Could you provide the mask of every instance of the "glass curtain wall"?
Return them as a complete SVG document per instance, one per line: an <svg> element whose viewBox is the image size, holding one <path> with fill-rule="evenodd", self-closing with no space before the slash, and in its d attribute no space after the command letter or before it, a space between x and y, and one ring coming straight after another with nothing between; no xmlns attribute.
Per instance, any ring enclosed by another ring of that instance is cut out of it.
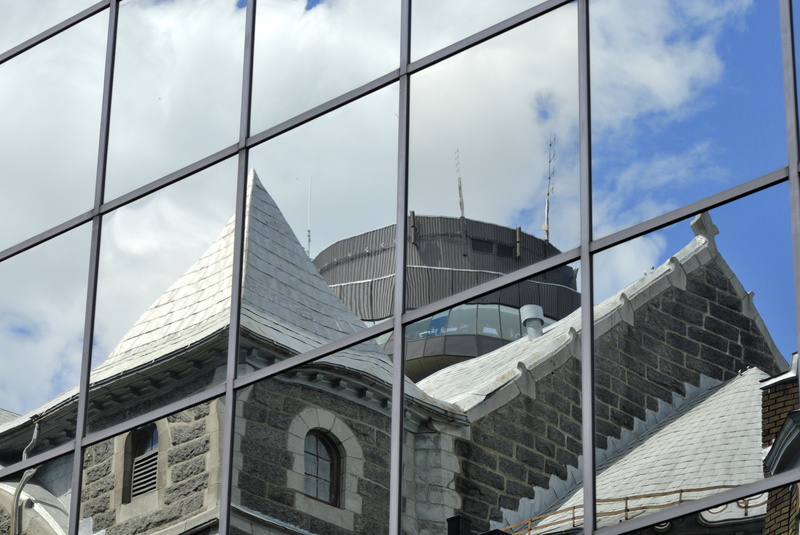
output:
<svg viewBox="0 0 800 535"><path fill-rule="evenodd" d="M0 20L12 22L0 41L0 532L7 533L324 533L460 533L593 534L710 532L797 533L800 514L798 315L800 284L800 187L793 0L706 1L534 0L368 2L364 0L99 0L0 2Z"/></svg>

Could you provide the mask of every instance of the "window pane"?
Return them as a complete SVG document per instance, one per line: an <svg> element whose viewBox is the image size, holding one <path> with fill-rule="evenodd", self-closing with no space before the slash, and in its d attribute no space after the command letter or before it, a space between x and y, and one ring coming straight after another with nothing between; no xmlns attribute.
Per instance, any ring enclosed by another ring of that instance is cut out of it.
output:
<svg viewBox="0 0 800 535"><path fill-rule="evenodd" d="M526 316L526 324L532 327L532 333L510 342L486 335L482 320L497 326L498 302L515 300L517 323L520 316L520 300L529 305L535 296L548 316L552 314L552 295L528 293L528 282L524 282L480 298L480 304L462 305L451 310L450 319L469 307L473 320L478 317L478 327L468 336L448 331L444 336L428 338L422 351L408 344L406 370L409 375L420 374L417 385L433 403L444 409L422 428L413 427L420 417L411 398L406 400L406 412L403 491L407 506L403 522L403 531L414 532L425 526L432 530L444 532L446 519L458 514L471 523L471 533L507 528L510 534L541 511L541 501L561 494L580 477L581 425L580 313L575 310L542 329L542 319ZM452 410L468 414L467 421L448 420ZM476 309L495 310L492 319L476 313ZM431 519L425 513L433 504L440 514Z"/></svg>
<svg viewBox="0 0 800 535"><path fill-rule="evenodd" d="M577 42L575 5L568 5L411 76L411 110L409 168L409 232L406 303L410 310L486 282L577 246L579 234L578 146L577 53L573 46L552 47L552 42ZM531 53L547 49L547 54Z"/></svg>
<svg viewBox="0 0 800 535"><path fill-rule="evenodd" d="M23 451L31 439L34 422L41 421L40 438L31 454L45 451L74 438L78 383L81 366L88 274L90 227L83 226L0 263L0 361L2 368L0 377L0 466L21 460Z"/></svg>
<svg viewBox="0 0 800 535"><path fill-rule="evenodd" d="M11 533L12 516L15 505L20 509L17 517L19 533L67 533L69 528L72 472L73 459L72 455L66 455L38 465L22 473L0 480L0 528L5 533ZM48 531L40 531L44 525ZM17 494L16 503L14 498Z"/></svg>
<svg viewBox="0 0 800 535"><path fill-rule="evenodd" d="M81 492L80 531L90 533L124 531L134 526L137 532L152 531L143 527L157 525L159 530L191 531L218 521L219 513L218 482L221 476L220 456L222 449L221 416L225 411L225 399L218 398L189 407L148 424L161 438L148 455L135 457L130 450L130 442L137 430L125 431L86 448L84 454ZM144 392L141 397L145 400L154 393ZM147 380L143 378L142 387L146 392Z"/></svg>
<svg viewBox="0 0 800 535"><path fill-rule="evenodd" d="M101 13L0 66L0 143L3 147L0 167L0 251L90 209L94 201L94 196L107 22L107 13ZM0 16L4 29L10 25ZM26 5L30 2L14 2Z"/></svg>
<svg viewBox="0 0 800 535"><path fill-rule="evenodd" d="M204 2L201 9L191 0L164 2L152 0L125 0L120 6L105 199L109 200L233 144L238 140L244 30L244 9L236 8L236 2Z"/></svg>
<svg viewBox="0 0 800 535"><path fill-rule="evenodd" d="M242 313L242 348L258 347L258 354L243 352L241 374L280 359L310 350L353 333L388 317L392 312L394 280L394 198L396 186L397 87L392 86L351 104L257 147L251 151L250 212Z"/></svg>
<svg viewBox="0 0 800 535"><path fill-rule="evenodd" d="M542 0L457 0L453 1L431 0L418 1L414 3L412 13L412 59L420 58L514 15L526 9L542 3Z"/></svg>
<svg viewBox="0 0 800 535"><path fill-rule="evenodd" d="M93 357L90 429L97 430L187 396L224 380L230 312L231 272L233 252L233 220L236 170L235 161L226 161L116 211L104 217L99 272L97 313ZM150 384L144 391L154 393L144 402L140 397L141 387L132 383L134 377L143 380L146 375Z"/></svg>
<svg viewBox="0 0 800 535"><path fill-rule="evenodd" d="M260 3L257 10L253 88L253 108L252 127L254 133L263 130L398 68L400 54L399 50L400 4L396 2L358 2L354 0L333 2L276 2Z"/></svg>
<svg viewBox="0 0 800 535"><path fill-rule="evenodd" d="M371 341L268 378L238 390L237 395L231 504L232 526L246 532L256 532L277 522L288 523L300 529L316 533L342 530L350 532L388 533L390 434L392 384L392 362L375 342ZM313 456L309 449L315 449L323 458L325 449L317 433L323 433L337 445L341 460L339 472L334 471L331 463ZM419 398L419 389L407 382L408 393ZM309 448L312 442L319 444L316 448Z"/></svg>
<svg viewBox="0 0 800 535"><path fill-rule="evenodd" d="M779 431L792 421L788 413L798 407L796 373L787 371L796 342L791 255L788 186L782 184L671 226L599 254L595 262L595 280L601 296L625 270L636 278L595 307L595 343L597 482L598 510L618 510L627 499L633 518L679 502L700 499L739 485L759 481L770 475L770 454L764 457L765 448L780 449ZM600 526L615 524L622 519L619 512L603 517ZM556 505L562 508L578 503L577 495Z"/></svg>
<svg viewBox="0 0 800 535"><path fill-rule="evenodd" d="M487 336L495 337L499 338L501 333L500 328L500 323L499 310L497 305L478 305L478 314L477 323L480 334Z"/></svg>
<svg viewBox="0 0 800 535"><path fill-rule="evenodd" d="M22 1L8 0L0 3L0 20L4 20L3 31L0 35L0 52L4 52L9 49L46 30L50 27L94 4L95 0L50 0Z"/></svg>
<svg viewBox="0 0 800 535"><path fill-rule="evenodd" d="M634 4L600 0L591 2L593 211L595 237L600 237L787 166L785 122L778 1L737 3L641 1Z"/></svg>

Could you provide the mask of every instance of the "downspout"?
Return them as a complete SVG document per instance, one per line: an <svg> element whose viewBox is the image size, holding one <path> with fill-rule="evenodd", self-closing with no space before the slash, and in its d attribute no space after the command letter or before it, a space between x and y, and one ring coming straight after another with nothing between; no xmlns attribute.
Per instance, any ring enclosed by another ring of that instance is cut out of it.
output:
<svg viewBox="0 0 800 535"><path fill-rule="evenodd" d="M21 531L21 522L22 510L19 502L21 493L24 486L35 474L38 469L38 466L25 471L20 481L15 490L12 501L11 514L11 535L20 535ZM35 447L38 440L39 430L39 423L36 421L31 442L23 449L22 460L26 460L30 452Z"/></svg>

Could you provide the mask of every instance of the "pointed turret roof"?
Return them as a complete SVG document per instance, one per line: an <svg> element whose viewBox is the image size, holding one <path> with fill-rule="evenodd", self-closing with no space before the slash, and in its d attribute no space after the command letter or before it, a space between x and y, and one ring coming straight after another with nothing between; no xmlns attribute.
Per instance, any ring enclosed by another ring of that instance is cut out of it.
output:
<svg viewBox="0 0 800 535"><path fill-rule="evenodd" d="M276 203L263 186L255 172L251 170L247 194L241 327L291 353L301 353L364 329L364 323L333 294L303 249ZM137 368L202 341L229 326L235 221L233 216L212 245L137 321L93 375L93 381L100 381L133 368Z"/></svg>
<svg viewBox="0 0 800 535"><path fill-rule="evenodd" d="M284 216L255 173L251 169L247 194L241 317L241 330L289 355L302 353L366 328L363 322L334 295L295 236ZM232 217L203 255L144 312L104 361L90 374L93 389L123 377L131 377L157 364L182 355L193 348L224 340L230 324L232 273L236 217ZM317 361L326 366L367 376L389 386L392 382L392 362L376 343L366 343ZM35 415L40 416L69 403L78 395L76 387L23 416L0 423L0 433L22 425ZM430 400L412 383L406 380L406 392L411 398Z"/></svg>

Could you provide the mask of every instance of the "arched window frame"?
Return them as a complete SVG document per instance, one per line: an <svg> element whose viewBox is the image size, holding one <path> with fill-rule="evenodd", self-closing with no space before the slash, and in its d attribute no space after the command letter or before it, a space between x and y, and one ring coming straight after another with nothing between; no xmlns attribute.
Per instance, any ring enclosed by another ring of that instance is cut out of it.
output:
<svg viewBox="0 0 800 535"><path fill-rule="evenodd" d="M336 507L340 507L340 497L342 493L342 478L343 456L339 446L330 435L320 428L310 430L307 434L304 442L305 478L304 487L306 495L317 500L327 503ZM328 459L324 459L330 466L327 478L318 471L320 457L316 451L308 451L309 440L313 441L316 450L321 445ZM320 487L320 482L328 483L328 492L326 493Z"/></svg>
<svg viewBox="0 0 800 535"><path fill-rule="evenodd" d="M364 477L364 456L362 448L352 429L340 418L329 411L319 408L307 408L297 415L290 425L288 432L287 450L292 457L292 467L287 470L287 487L295 492L294 508L299 511L303 511L347 530L353 530L355 515L362 514L363 498L358 492L359 480ZM305 437L314 429L320 430L334 439L341 453L341 477L339 505L335 506L313 498L305 494Z"/></svg>

